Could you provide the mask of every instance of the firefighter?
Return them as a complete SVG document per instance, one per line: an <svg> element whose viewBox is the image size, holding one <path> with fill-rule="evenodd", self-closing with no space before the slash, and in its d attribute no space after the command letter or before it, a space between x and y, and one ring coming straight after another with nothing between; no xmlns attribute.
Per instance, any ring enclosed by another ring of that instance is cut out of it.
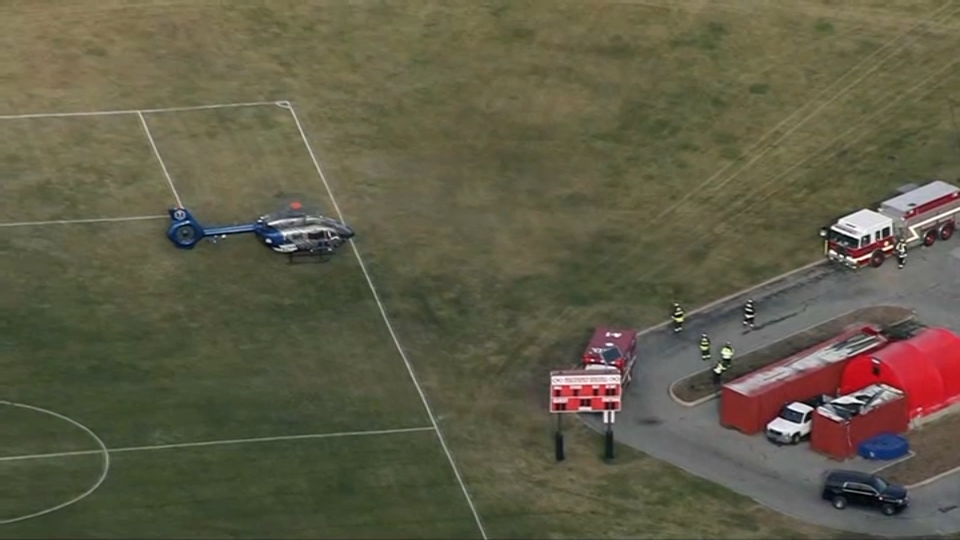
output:
<svg viewBox="0 0 960 540"><path fill-rule="evenodd" d="M711 359L711 343L706 333L702 334L699 342L699 346L701 354L702 361L709 362Z"/></svg>
<svg viewBox="0 0 960 540"><path fill-rule="evenodd" d="M685 313L682 307L678 303L674 303L672 316L673 326L673 331L677 333L681 332L683 328L684 317Z"/></svg>
<svg viewBox="0 0 960 540"><path fill-rule="evenodd" d="M897 259L898 263L898 268L903 269L905 265L907 256L907 249L905 241L903 239L899 239L896 244L895 249L895 255Z"/></svg>
<svg viewBox="0 0 960 540"><path fill-rule="evenodd" d="M717 362L712 371L712 381L715 386L719 386L722 381L722 375L727 369L722 362Z"/></svg>
<svg viewBox="0 0 960 540"><path fill-rule="evenodd" d="M722 348L720 352L720 360L724 367L724 369L729 369L732 363L732 360L735 353L734 349L728 341Z"/></svg>
<svg viewBox="0 0 960 540"><path fill-rule="evenodd" d="M756 314L754 303L752 299L748 299L744 307L744 311L743 313L744 317L743 321L743 325L751 329L755 329L755 312Z"/></svg>

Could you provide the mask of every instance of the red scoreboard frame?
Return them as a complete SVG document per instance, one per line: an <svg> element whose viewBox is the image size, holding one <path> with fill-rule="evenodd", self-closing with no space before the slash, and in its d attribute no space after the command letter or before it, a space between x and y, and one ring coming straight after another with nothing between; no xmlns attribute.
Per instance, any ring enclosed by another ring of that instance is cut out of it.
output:
<svg viewBox="0 0 960 540"><path fill-rule="evenodd" d="M622 378L619 370L612 368L593 370L567 370L551 372L550 397L550 412L555 414L572 413L590 413L617 412L621 411L622 385Z"/></svg>

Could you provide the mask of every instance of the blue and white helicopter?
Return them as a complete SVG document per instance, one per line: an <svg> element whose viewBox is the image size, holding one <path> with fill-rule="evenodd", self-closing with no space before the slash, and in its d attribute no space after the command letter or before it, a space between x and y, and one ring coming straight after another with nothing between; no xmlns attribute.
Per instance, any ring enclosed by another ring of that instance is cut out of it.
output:
<svg viewBox="0 0 960 540"><path fill-rule="evenodd" d="M215 239L237 234L254 233L262 243L276 252L291 255L297 254L324 255L331 254L355 236L354 231L341 221L324 215L319 212L306 210L299 202L293 202L272 213L263 215L252 223L212 227L201 225L186 208L173 208L168 211L172 222L166 234L176 247L183 249L191 249L204 238Z"/></svg>

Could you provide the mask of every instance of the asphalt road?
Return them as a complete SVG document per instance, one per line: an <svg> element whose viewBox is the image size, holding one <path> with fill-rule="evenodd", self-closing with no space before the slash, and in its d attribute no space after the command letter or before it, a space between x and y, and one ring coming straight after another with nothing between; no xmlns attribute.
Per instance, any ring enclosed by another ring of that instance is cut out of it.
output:
<svg viewBox="0 0 960 540"><path fill-rule="evenodd" d="M731 342L740 355L847 312L872 305L897 305L913 309L924 324L960 330L960 239L911 252L906 269L898 270L894 261L889 261L881 268L851 272L823 266L805 270L780 281L747 292L695 315L688 315L685 331L678 336L665 326L641 334L635 379L624 398L623 411L616 417L615 434L618 441L750 497L771 508L803 520L836 529L884 537L915 537L960 532L960 472L911 491L911 508L896 517L884 517L876 511L849 508L839 512L819 498L819 483L823 470L840 467L875 471L881 464L856 458L839 464L808 449L805 443L796 447L776 447L759 435L750 437L719 426L717 399L694 408L681 406L669 396L668 389L672 382L706 367L700 360L696 340L705 331L714 343ZM742 327L742 304L749 297L756 301L758 329L744 334ZM583 417L595 429L603 429L598 416Z"/></svg>

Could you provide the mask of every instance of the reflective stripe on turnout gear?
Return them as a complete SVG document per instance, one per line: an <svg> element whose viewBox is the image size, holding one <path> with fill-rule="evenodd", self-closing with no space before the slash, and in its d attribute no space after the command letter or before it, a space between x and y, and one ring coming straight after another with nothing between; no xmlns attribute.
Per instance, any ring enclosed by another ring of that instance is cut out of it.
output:
<svg viewBox="0 0 960 540"><path fill-rule="evenodd" d="M700 339L699 346L702 352L703 351L708 351L710 348L711 343L710 342L708 338L705 337Z"/></svg>
<svg viewBox="0 0 960 540"><path fill-rule="evenodd" d="M753 316L755 313L755 309L752 303L747 303L744 308L744 311L747 316Z"/></svg>
<svg viewBox="0 0 960 540"><path fill-rule="evenodd" d="M674 321L678 322L682 322L684 318L684 311L680 308L674 310L672 317Z"/></svg>
<svg viewBox="0 0 960 540"><path fill-rule="evenodd" d="M726 369L727 368L723 365L718 363L713 369L712 371L716 374L722 374Z"/></svg>
<svg viewBox="0 0 960 540"><path fill-rule="evenodd" d="M734 351L732 347L724 346L721 350L721 357L726 360L728 360L732 358L734 354Z"/></svg>

